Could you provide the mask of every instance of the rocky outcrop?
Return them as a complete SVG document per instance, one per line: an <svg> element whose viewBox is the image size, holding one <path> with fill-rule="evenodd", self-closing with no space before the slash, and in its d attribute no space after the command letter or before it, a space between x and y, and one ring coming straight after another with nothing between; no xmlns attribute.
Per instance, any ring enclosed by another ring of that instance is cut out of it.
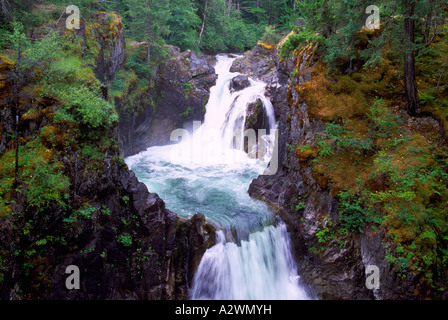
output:
<svg viewBox="0 0 448 320"><path fill-rule="evenodd" d="M149 193L145 185L139 182L133 173L124 166L115 161L117 155L109 154L104 160L104 171L82 178L87 164L79 159L67 160L64 165L66 174L70 176L73 187L71 194L81 198L89 198L94 209L90 217L77 217L72 223L73 213L59 206L46 213L46 219L35 219L32 231L26 236L18 234L17 230L11 229L13 217L1 217L1 243L11 252L34 252L31 269L25 273L20 257L11 257L6 265L5 277L0 290L0 298L5 299L68 299L96 300L113 299L188 299L187 289L199 260L205 250L214 244L214 229L199 214L190 219L183 219L166 209L163 201L155 194ZM79 290L67 290L65 282L68 275L64 272L69 265L79 266L81 286ZM37 239L55 239L36 246ZM14 209L19 212L19 202ZM20 244L15 241L16 237L20 238Z"/></svg>
<svg viewBox="0 0 448 320"><path fill-rule="evenodd" d="M277 50L273 48L267 48L261 44L260 44L255 47L253 51L245 53L244 56L235 60L230 70L232 72L238 72L252 77L263 81L271 85L277 81L278 77L275 60L277 55Z"/></svg>
<svg viewBox="0 0 448 320"><path fill-rule="evenodd" d="M230 85L231 92L232 91L240 91L250 86L251 84L247 75L239 75L237 76L231 80Z"/></svg>
<svg viewBox="0 0 448 320"><path fill-rule="evenodd" d="M259 129L268 129L269 125L267 117L265 113L262 101L259 99L254 103L249 104L247 109L246 114L245 130L252 129L258 132Z"/></svg>
<svg viewBox="0 0 448 320"><path fill-rule="evenodd" d="M7 214L0 213L0 299L115 300L120 299L187 299L189 286L203 253L215 243L215 231L212 225L206 222L203 215L197 214L190 219L181 218L166 208L164 202L155 193L150 193L145 185L139 181L122 160L116 139L117 129L108 129L100 133L107 142L100 148L95 141L67 130L63 138L71 141L70 145L49 144L42 152L55 153L54 165L67 180L68 189L63 196L63 201L49 201L46 211L29 204L26 186L22 185L10 195ZM29 103L23 106L19 128L21 143L37 141L43 144L48 143L38 137L43 126L64 126L53 122L54 113L61 107L56 98L49 97L38 101L31 111ZM11 87L8 75L14 63L2 58L0 62L0 156L11 146L11 136L8 131L14 130L15 117L8 102L11 95ZM66 268L71 265L78 266L80 273L80 289L70 290L66 286ZM118 48L110 64L105 61L103 74L106 80L114 73L121 60ZM211 72L210 68L200 71L199 63L195 66L197 84L207 80L199 76L204 72ZM95 160L79 149L86 145L95 151ZM83 127L83 130L102 130ZM197 62L201 58L191 58ZM73 121L72 126L79 125Z"/></svg>
<svg viewBox="0 0 448 320"><path fill-rule="evenodd" d="M208 102L210 88L216 83L217 76L213 68L205 57L201 56L190 50L182 53L175 47L169 47L171 59L161 64L158 69L157 75L154 80L154 86L150 94L154 98L154 105L145 104L139 114L125 115L122 99L116 98L116 104L122 116L119 127L119 140L125 156L132 155L152 146L169 144L171 132L177 128L191 127L193 121L203 121L206 103Z"/></svg>
<svg viewBox="0 0 448 320"><path fill-rule="evenodd" d="M306 284L312 287L320 299L421 299L422 295L416 292L425 292L415 275L410 275L404 280L400 279L386 260L386 251L382 243L384 236L380 230L373 231L368 227L360 234L350 233L336 237L324 244L319 241L318 232L338 221L338 200L332 193L325 178L313 172L308 157L298 152L292 152L288 145L313 145L315 136L323 133L325 126L323 122L310 116L308 103L301 101L296 88L303 85L312 78L308 68L311 64L309 51L305 50L286 61L275 60L275 67L267 72L263 66L269 64L272 57L269 53L265 56L269 61L265 63L259 54L248 55L236 65L237 70L259 75L272 74L273 84L268 87L279 122L279 169L276 174L269 176L260 176L250 184L249 195L264 201L277 208L278 213L287 224L294 246L295 256L299 266L299 273ZM366 268L370 265L377 265L381 275L379 289L369 290L366 286ZM290 76L295 67L299 68L296 75ZM419 286L419 290L414 291Z"/></svg>
<svg viewBox="0 0 448 320"><path fill-rule="evenodd" d="M125 48L124 27L122 21L117 15L105 12L97 13L96 20L99 26L108 27L108 33L101 32L101 28L94 28L95 37L99 45L100 50L96 61L96 65L94 71L97 78L104 85L110 84L118 71L124 62L125 58ZM81 34L83 29L81 28Z"/></svg>

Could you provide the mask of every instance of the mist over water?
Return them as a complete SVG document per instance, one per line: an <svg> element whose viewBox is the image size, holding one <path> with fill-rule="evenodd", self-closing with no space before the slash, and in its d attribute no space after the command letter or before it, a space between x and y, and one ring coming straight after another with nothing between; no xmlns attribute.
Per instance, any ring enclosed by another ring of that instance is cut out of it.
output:
<svg viewBox="0 0 448 320"><path fill-rule="evenodd" d="M243 151L244 143L236 141L233 133L237 130L244 131L244 127L248 104L261 100L272 133L276 127L273 106L264 94L266 84L250 79L252 86L237 92L232 92L229 88L230 81L239 74L229 72L234 59L224 55L218 55L215 68L218 75L217 83L211 90L203 124L186 139L177 144L152 148L126 159L128 165L147 186L150 192L156 193L165 201L167 208L183 217L190 217L197 212L204 214L208 220L218 228L216 245L206 251L195 274L190 292L191 299L306 299L310 298L299 284L296 264L292 256L289 236L284 223L276 218L265 203L252 199L247 192L250 182L266 169L266 162ZM271 156L274 135L268 133L261 138L269 147L264 156Z"/></svg>

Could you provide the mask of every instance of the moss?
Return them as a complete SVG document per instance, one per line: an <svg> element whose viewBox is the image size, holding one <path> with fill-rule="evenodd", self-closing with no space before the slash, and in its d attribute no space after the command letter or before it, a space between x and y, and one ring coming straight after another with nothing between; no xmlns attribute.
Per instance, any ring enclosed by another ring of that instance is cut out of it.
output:
<svg viewBox="0 0 448 320"><path fill-rule="evenodd" d="M316 149L311 148L311 146L307 145L306 146L302 146L296 147L296 153L298 158L300 162L306 162L313 158L317 157L317 153Z"/></svg>
<svg viewBox="0 0 448 320"><path fill-rule="evenodd" d="M6 98L9 94L9 88L10 86L8 81L7 80L7 73L11 70L12 70L15 64L14 62L7 58L3 56L0 56L0 99L2 99Z"/></svg>
<svg viewBox="0 0 448 320"><path fill-rule="evenodd" d="M448 198L448 167L446 147L440 146L442 137L434 126L417 119L412 119L418 126L409 125L409 116L401 116L406 106L403 96L404 89L400 74L400 66L388 59L386 51L383 56L383 63L371 68L359 70L350 75L345 74L338 70L329 71L326 65L319 60L315 63L304 63L313 67L307 70L311 73L311 80L302 85L290 86L287 93L288 105L295 108L293 97L298 95L299 102L307 102L309 116L324 122L328 127L341 128L324 137L317 136L312 147L297 150L297 158L303 162L315 157L309 163L314 180L322 188L329 188L333 196L340 196L345 192L350 192L357 198L363 222L360 226L370 225L379 228L387 235L383 243L387 247L389 260L402 276L409 272L424 272L427 283L431 285L435 276L442 277L447 267L448 255L445 244L448 237L448 225L446 221L446 202ZM444 35L439 35L433 44L442 55L435 57L427 53L417 57L417 81L422 109L435 117L445 129L448 109L446 91L434 90L439 79L433 75L442 73L440 61L448 60L448 42ZM295 77L301 76L302 62L313 54L303 48L294 51ZM365 31L359 34L360 46L365 45L372 35Z"/></svg>
<svg viewBox="0 0 448 320"><path fill-rule="evenodd" d="M275 46L275 45L269 43L263 42L258 42L258 45L263 47L268 50L272 50Z"/></svg>

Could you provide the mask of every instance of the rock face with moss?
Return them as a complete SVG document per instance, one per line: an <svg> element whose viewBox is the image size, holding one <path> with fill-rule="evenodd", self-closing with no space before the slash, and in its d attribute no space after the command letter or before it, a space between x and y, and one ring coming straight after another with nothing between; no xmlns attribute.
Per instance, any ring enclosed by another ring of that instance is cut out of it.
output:
<svg viewBox="0 0 448 320"><path fill-rule="evenodd" d="M148 92L139 96L141 105L139 109L135 111L128 110L126 97L116 98L116 102L122 119L119 126L119 139L125 156L133 155L151 146L170 144L170 136L172 131L179 128L192 128L192 121L203 121L205 113L205 107L208 101L210 88L215 85L217 77L213 68L206 58L201 56L190 50L181 53L178 48L170 46L169 51L170 59L159 66L155 77L151 81L152 85ZM142 98L146 94L152 97L150 104Z"/></svg>
<svg viewBox="0 0 448 320"><path fill-rule="evenodd" d="M316 134L322 133L326 126L320 121L312 119L308 116L308 104L302 103L291 109L287 103L277 103L273 105L279 114L279 171L273 176L262 176L253 181L249 189L249 194L254 197L265 201L277 208L281 217L287 224L292 235L296 259L299 266L299 273L307 283L311 285L321 299L369 299L374 297L365 287L363 283L365 277L359 244L350 241L342 248L332 246L321 256L316 256L309 250L318 241L317 234L324 225L337 219L337 201L328 189L319 185L318 181L313 178L310 167L305 164L309 158L304 154L293 153L288 146L311 144ZM291 103L291 99L298 99L298 95L291 92L288 100L288 83L284 81L276 94L284 97L284 101ZM292 88L303 83L306 72L306 67L301 77L293 77ZM283 66L279 64L278 73L288 69L284 65L291 65L294 61L285 61ZM288 75L284 74L281 78L286 79Z"/></svg>
<svg viewBox="0 0 448 320"><path fill-rule="evenodd" d="M111 83L119 69L120 69L125 60L125 48L124 27L120 18L116 15L105 12L103 13L97 13L96 18L97 28L93 29L97 41L99 46L99 54L96 61L95 70L95 74L102 84L107 84ZM83 29L81 29L81 36L85 36L82 33Z"/></svg>
<svg viewBox="0 0 448 320"><path fill-rule="evenodd" d="M447 196L439 178L430 178L444 176L442 149L443 135L439 135L438 121L432 117L412 118L406 115L399 101L401 85L396 73L396 68L387 61L379 68L355 73L351 76L335 73L327 74L327 70L316 55L314 46L295 50L293 57L281 61L272 54L258 57L253 70L247 57L234 65L246 73L260 74L261 66L274 59L275 67L266 73L274 73L279 85L268 86L279 122L279 171L274 176L261 176L253 181L249 189L251 196L265 201L277 208L280 215L287 224L295 247L295 254L303 280L314 288L320 299L403 299L446 298L446 269L443 265L444 247L441 199ZM379 267L380 289L369 290L366 285L366 269L370 264ZM420 221L418 217L426 216L424 206L433 207L430 214L435 220L431 223ZM411 174L413 166L424 169L418 176ZM428 182L421 186L412 179L421 179ZM407 151L409 147L416 152L412 157ZM435 230L424 235L418 230ZM374 99L379 92L384 100ZM433 192L439 193L441 198L432 197ZM386 107L385 100L396 107ZM399 161L410 162L401 166ZM432 153L428 144L433 144Z"/></svg>
<svg viewBox="0 0 448 320"><path fill-rule="evenodd" d="M187 299L189 285L202 255L215 241L215 230L200 213L186 220L166 209L163 200L148 191L146 186L138 181L133 172L128 169L121 156L117 140L117 115L109 103L103 99L101 82L95 78L92 68L83 64L82 38L77 38L75 34L67 34L62 40L64 47L48 40L39 50L59 52L46 68L29 67L29 73L20 87L20 95L12 96L12 70L16 62L1 57L0 62L0 115L2 124L0 138L0 299L6 299ZM14 183L15 139L11 133L15 126L12 98L16 98L19 112L19 168L18 183ZM77 291L66 288L66 267L76 265L80 272L80 287ZM112 76L122 62L121 55L112 54L100 74ZM93 31L103 27L88 25L88 51L95 51ZM66 68L68 62L80 66L75 74ZM46 72L46 83L40 81L42 72ZM23 56L27 55L27 47L23 45ZM111 49L122 45L111 43ZM88 61L95 60L96 55L92 54ZM59 85L50 89L46 85ZM118 33L115 41L120 42Z"/></svg>

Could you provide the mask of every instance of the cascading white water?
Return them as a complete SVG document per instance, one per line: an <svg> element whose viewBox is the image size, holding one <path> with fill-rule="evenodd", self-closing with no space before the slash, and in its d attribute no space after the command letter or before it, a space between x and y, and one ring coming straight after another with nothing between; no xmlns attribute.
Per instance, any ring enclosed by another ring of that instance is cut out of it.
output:
<svg viewBox="0 0 448 320"><path fill-rule="evenodd" d="M300 300L309 299L308 295L298 284L297 267L291 254L291 248L285 224L280 222L277 226L267 226L263 230L250 234L248 240L243 240L240 245L227 241L223 231L218 232L217 245L207 250L203 257L193 280L193 287L190 292L192 299L201 299L224 300L230 299L241 300L279 300L293 299Z"/></svg>
<svg viewBox="0 0 448 320"><path fill-rule="evenodd" d="M251 86L241 91L232 93L229 88L230 81L239 74L228 71L235 59L222 55L218 55L215 69L219 77L216 84L211 90L204 122L194 133L192 138L184 140L178 144L160 147L153 147L144 152L126 159L127 164L148 187L149 191L158 193L165 201L169 209L183 216L190 217L196 212L201 212L218 228L216 245L206 251L195 274L190 293L191 299L310 299L298 282L297 265L292 257L289 237L284 222L276 220L267 205L248 196L247 191L249 183L261 173L266 166L265 162L249 157L242 149L242 141L235 150L233 141L235 129L243 130L248 104L262 100L271 131L275 131L276 123L272 104L264 95L266 84L250 79ZM272 142L275 136L267 135L262 138Z"/></svg>

